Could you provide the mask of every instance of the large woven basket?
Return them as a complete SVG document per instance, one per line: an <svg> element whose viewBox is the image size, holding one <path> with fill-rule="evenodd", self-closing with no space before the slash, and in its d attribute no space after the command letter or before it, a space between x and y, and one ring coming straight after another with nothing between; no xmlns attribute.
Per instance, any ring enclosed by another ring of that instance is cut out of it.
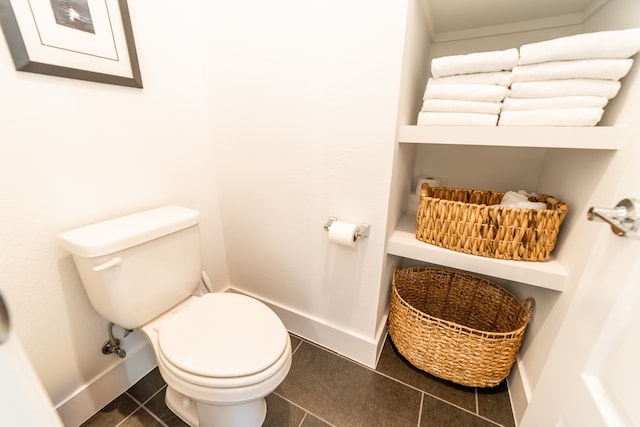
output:
<svg viewBox="0 0 640 427"><path fill-rule="evenodd" d="M494 387L508 376L521 346L525 331L533 313L535 302L531 297L521 301L504 289L487 280L461 272L425 267L413 267L394 271L391 295L388 330L392 340L400 353L414 366L433 375L465 386L482 387Z"/></svg>
<svg viewBox="0 0 640 427"><path fill-rule="evenodd" d="M568 205L551 196L542 194L535 198L529 198L533 202L543 202L547 204L547 209L521 209L498 205L505 193L487 191L440 187L433 188L424 183L421 189L420 202L416 220L416 238L424 242L460 252L487 257L512 260L543 261L549 260L551 253L555 246L561 224L568 210Z"/></svg>

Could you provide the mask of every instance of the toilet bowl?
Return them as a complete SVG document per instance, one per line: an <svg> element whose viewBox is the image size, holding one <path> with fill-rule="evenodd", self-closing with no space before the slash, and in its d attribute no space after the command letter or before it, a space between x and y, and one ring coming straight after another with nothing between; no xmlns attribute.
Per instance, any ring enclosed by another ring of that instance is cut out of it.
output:
<svg viewBox="0 0 640 427"><path fill-rule="evenodd" d="M199 212L179 206L166 206L82 227L59 234L60 245L71 252L91 304L104 318L127 329L140 328L153 347L160 373L167 384L166 398L167 406L189 425L201 427L258 427L262 425L266 412L265 396L272 392L285 378L291 366L291 345L288 333L277 315L263 303L248 296L231 293L208 293L201 296L195 296L201 276Z"/></svg>
<svg viewBox="0 0 640 427"><path fill-rule="evenodd" d="M200 297L192 297L168 313L141 327L154 349L160 373L167 383L166 401L169 408L190 425L209 426L261 426L266 414L265 396L272 392L285 378L291 366L291 347L289 335L278 317L263 303L244 295L227 293L210 293Z"/></svg>

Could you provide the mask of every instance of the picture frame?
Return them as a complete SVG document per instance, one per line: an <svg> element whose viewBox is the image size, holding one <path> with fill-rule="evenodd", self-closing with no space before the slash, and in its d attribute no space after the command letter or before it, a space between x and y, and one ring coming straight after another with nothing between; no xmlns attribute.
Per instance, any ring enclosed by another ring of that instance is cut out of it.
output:
<svg viewBox="0 0 640 427"><path fill-rule="evenodd" d="M127 0L0 0L0 23L17 70L75 79L139 88L143 87L127 2Z"/></svg>

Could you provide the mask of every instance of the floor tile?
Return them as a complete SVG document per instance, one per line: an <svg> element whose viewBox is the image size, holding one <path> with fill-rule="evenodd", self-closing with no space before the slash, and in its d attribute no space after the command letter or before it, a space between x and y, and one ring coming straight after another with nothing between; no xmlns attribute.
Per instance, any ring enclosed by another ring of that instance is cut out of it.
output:
<svg viewBox="0 0 640 427"><path fill-rule="evenodd" d="M273 393L266 397L267 407L267 412L263 427L298 427L305 416L305 411Z"/></svg>
<svg viewBox="0 0 640 427"><path fill-rule="evenodd" d="M96 427L115 426L136 410L139 406L135 401L125 394L123 394L108 404L83 424L82 427Z"/></svg>
<svg viewBox="0 0 640 427"><path fill-rule="evenodd" d="M166 387L164 387L154 395L151 399L146 402L144 406L170 427L187 427L189 426L173 412L168 408L165 402L165 395Z"/></svg>
<svg viewBox="0 0 640 427"><path fill-rule="evenodd" d="M136 411L118 427L164 427L163 424L150 414L147 410L141 408Z"/></svg>
<svg viewBox="0 0 640 427"><path fill-rule="evenodd" d="M306 418L305 416L303 423L299 426L302 427L332 427L331 425L326 423L318 418L308 413L307 412Z"/></svg>
<svg viewBox="0 0 640 427"><path fill-rule="evenodd" d="M277 390L278 394L293 401L313 414L336 426L382 426L386 427L405 426L416 426L420 409L421 393L364 367L350 362L339 356L304 341L295 353L289 375Z"/></svg>
<svg viewBox="0 0 640 427"><path fill-rule="evenodd" d="M461 386L434 377L414 367L400 355L389 338L386 342L376 370L372 370L295 336L290 334L294 355L290 373L278 389L267 397L267 414L263 427L393 427L397 426L426 427L515 427L506 382L492 389L477 389L477 409L475 389ZM132 427L143 426L183 427L188 426L167 407L164 399L166 385L156 368L86 422L82 427Z"/></svg>
<svg viewBox="0 0 640 427"><path fill-rule="evenodd" d="M475 412L476 407L475 388L461 386L451 382L437 378L415 367L402 356L393 344L391 339L387 338L377 366L376 370L409 385L417 388L427 393L445 400L470 411Z"/></svg>
<svg viewBox="0 0 640 427"><path fill-rule="evenodd" d="M503 382L499 385L492 388L478 388L478 408L479 414L506 427L515 427L515 421L513 415L508 388L506 382Z"/></svg>
<svg viewBox="0 0 640 427"><path fill-rule="evenodd" d="M420 423L420 427L496 427L496 424L492 423L464 410L424 394L424 399Z"/></svg>
<svg viewBox="0 0 640 427"><path fill-rule="evenodd" d="M159 369L157 367L128 389L127 393L136 400L142 404L162 388L166 384L159 373Z"/></svg>

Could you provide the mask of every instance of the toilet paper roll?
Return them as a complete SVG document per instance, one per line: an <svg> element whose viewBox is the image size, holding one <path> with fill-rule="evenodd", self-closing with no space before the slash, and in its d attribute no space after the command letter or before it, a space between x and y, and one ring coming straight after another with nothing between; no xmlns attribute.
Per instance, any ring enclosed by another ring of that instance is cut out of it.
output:
<svg viewBox="0 0 640 427"><path fill-rule="evenodd" d="M334 221L329 227L328 236L330 242L336 244L353 248L357 246L358 240L356 235L358 230L358 225L356 224L347 223L338 221Z"/></svg>
<svg viewBox="0 0 640 427"><path fill-rule="evenodd" d="M440 178L428 176L420 176L417 178L416 189L415 193L419 196L421 190L422 184L426 182L430 187L439 187L443 186L443 180Z"/></svg>
<svg viewBox="0 0 640 427"><path fill-rule="evenodd" d="M420 202L420 200L419 196L413 193L409 193L408 195L407 202L405 209L407 214L415 214L417 213Z"/></svg>

